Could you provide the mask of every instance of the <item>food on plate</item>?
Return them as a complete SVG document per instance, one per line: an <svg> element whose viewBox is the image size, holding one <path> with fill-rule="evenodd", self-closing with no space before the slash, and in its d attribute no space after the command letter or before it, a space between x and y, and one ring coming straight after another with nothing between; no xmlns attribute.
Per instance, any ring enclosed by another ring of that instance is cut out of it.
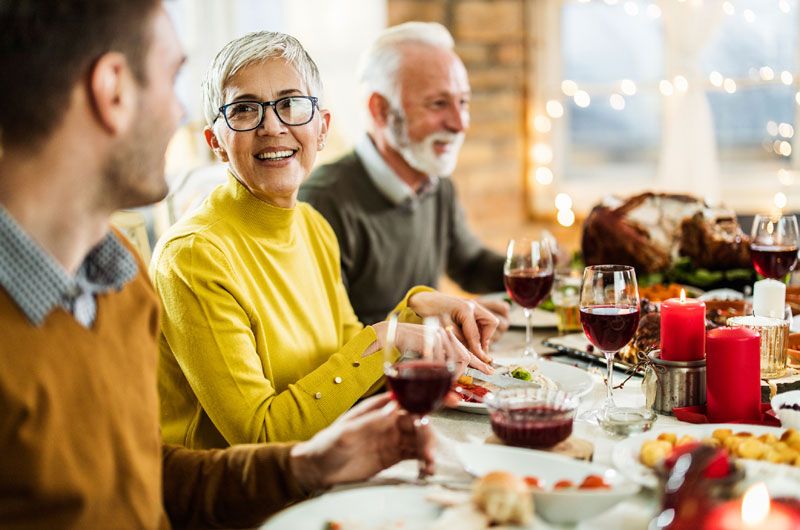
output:
<svg viewBox="0 0 800 530"><path fill-rule="evenodd" d="M515 367L511 372L511 376L517 379L525 381L531 381L533 376L529 371L524 368L520 367Z"/></svg>
<svg viewBox="0 0 800 530"><path fill-rule="evenodd" d="M593 489L611 489L611 485L607 483L602 476L590 474L585 477L577 486L573 481L565 479L555 482L552 486L552 490L557 490L574 488L586 490ZM546 484L541 483L539 478L532 476L525 476L523 479L531 489L538 490L547 490Z"/></svg>
<svg viewBox="0 0 800 530"><path fill-rule="evenodd" d="M681 291L684 287L678 284L672 283L665 284L661 283L657 283L652 285L643 287L639 286L639 293L640 299L646 299L652 302L659 302L667 300L671 298L679 298Z"/></svg>
<svg viewBox="0 0 800 530"><path fill-rule="evenodd" d="M713 446L725 450L731 457L749 460L757 460L800 467L800 432L790 428L783 432L780 438L774 434L768 433L756 436L746 431L735 432L727 428L713 430L712 436L698 440L690 436L673 433L662 433L658 438L645 441L640 448L639 461L647 467L654 468L662 462L669 462L700 444Z"/></svg>
<svg viewBox="0 0 800 530"><path fill-rule="evenodd" d="M688 195L656 193L648 192L626 198L610 197L594 207L584 223L582 239L582 253L586 264L616 263L634 266L640 276L646 273L660 273L670 281L705 287L724 282L742 282L751 279L753 272L750 262L749 239L742 231L733 212L723 208L711 208L702 199Z"/></svg>
<svg viewBox="0 0 800 530"><path fill-rule="evenodd" d="M707 478L721 478L729 475L730 471L730 461L727 452L712 443L717 450L712 458L706 465L703 475ZM675 446L670 455L663 461L665 470L671 470L682 455L692 452L704 443L693 441L679 446Z"/></svg>
<svg viewBox="0 0 800 530"><path fill-rule="evenodd" d="M557 390L559 386L553 380L543 375L535 364L526 366L516 365L497 367L494 375L507 376L511 382L524 381L543 388ZM502 390L497 385L469 376L461 375L453 385L452 390L460 396L465 403L482 403L486 393Z"/></svg>
<svg viewBox="0 0 800 530"><path fill-rule="evenodd" d="M534 507L532 494L529 487L523 479L511 473L503 471L496 471L487 474L474 483L473 488L472 499L476 507L488 517L491 523L500 525L505 524L527 525L532 520Z"/></svg>

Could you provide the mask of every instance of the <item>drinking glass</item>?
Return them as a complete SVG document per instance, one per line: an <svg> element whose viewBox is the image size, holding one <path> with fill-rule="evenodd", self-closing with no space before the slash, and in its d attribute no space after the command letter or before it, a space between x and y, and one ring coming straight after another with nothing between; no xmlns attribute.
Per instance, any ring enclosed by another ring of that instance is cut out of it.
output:
<svg viewBox="0 0 800 530"><path fill-rule="evenodd" d="M560 334L569 333L582 330L579 311L580 301L581 278L578 272L574 274L570 273L564 274L556 274L551 294L551 298L553 302L558 320L557 327Z"/></svg>
<svg viewBox="0 0 800 530"><path fill-rule="evenodd" d="M639 315L639 299L636 275L633 267L620 265L599 265L585 268L581 287L580 302L580 319L585 335L595 348L603 352L607 362L606 397L601 409L589 411L600 418L615 407L612 394L613 382L613 363L615 354L632 339L638 327Z"/></svg>
<svg viewBox="0 0 800 530"><path fill-rule="evenodd" d="M532 331L532 315L533 311L549 293L553 284L554 275L553 254L552 245L546 240L536 240L524 238L510 240L507 247L506 259L504 265L504 284L511 299L523 308L526 321L526 340L523 355L538 358L538 355L533 346Z"/></svg>
<svg viewBox="0 0 800 530"><path fill-rule="evenodd" d="M795 268L798 257L798 244L800 240L798 233L798 224L795 215L764 215L760 214L755 216L751 232L751 241L750 246L752 263L757 273L766 278L781 280Z"/></svg>
<svg viewBox="0 0 800 530"><path fill-rule="evenodd" d="M420 428L429 422L427 415L440 407L452 384L456 366L454 357L448 354L442 338L443 332L440 328L440 319L436 317L426 317L423 322L423 338L421 348L400 350L399 355L395 348L398 323L397 314L393 313L389 319L384 351L384 371L390 389L394 398L402 408L413 416L415 429L419 433ZM418 463L419 479L425 478L424 463L421 459Z"/></svg>

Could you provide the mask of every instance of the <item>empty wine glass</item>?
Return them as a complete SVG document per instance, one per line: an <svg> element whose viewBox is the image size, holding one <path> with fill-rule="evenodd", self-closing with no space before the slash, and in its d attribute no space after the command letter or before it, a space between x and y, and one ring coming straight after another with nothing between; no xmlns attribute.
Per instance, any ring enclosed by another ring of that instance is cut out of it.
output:
<svg viewBox="0 0 800 530"><path fill-rule="evenodd" d="M427 415L440 407L452 384L456 366L455 358L447 352L443 339L443 332L440 328L440 319L436 317L426 317L423 322L423 336L420 346L412 349L404 347L400 348L399 357L395 347L397 337L398 321L397 314L393 313L389 318L384 351L384 373L393 396L400 406L414 417L414 426L419 434L420 427L429 423ZM424 462L418 460L419 480L425 477Z"/></svg>
<svg viewBox="0 0 800 530"><path fill-rule="evenodd" d="M523 308L526 321L526 340L523 355L539 358L533 346L532 331L532 317L533 309L539 305L549 293L553 284L554 274L553 253L552 246L549 241L522 238L510 240L507 247L506 259L504 265L504 284L511 299Z"/></svg>
<svg viewBox="0 0 800 530"><path fill-rule="evenodd" d="M751 242L750 246L752 263L757 273L766 278L781 280L795 268L798 257L798 245L799 239L797 218L793 215L759 215L755 216L751 232Z"/></svg>
<svg viewBox="0 0 800 530"><path fill-rule="evenodd" d="M632 339L637 329L639 320L639 299L636 275L634 267L619 265L599 265L585 268L581 287L580 304L580 319L585 335L592 344L603 353L607 361L606 398L601 408L591 410L582 415L582 419L598 419L603 426L604 419L615 417L627 416L631 409L621 409L615 406L612 395L614 359L615 354Z"/></svg>

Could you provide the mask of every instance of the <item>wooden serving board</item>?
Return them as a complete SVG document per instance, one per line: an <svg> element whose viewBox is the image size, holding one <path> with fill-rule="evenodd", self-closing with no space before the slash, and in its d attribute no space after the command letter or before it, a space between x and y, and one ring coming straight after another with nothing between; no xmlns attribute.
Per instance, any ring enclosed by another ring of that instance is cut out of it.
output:
<svg viewBox="0 0 800 530"><path fill-rule="evenodd" d="M589 441L571 436L562 442L551 448L540 450L570 457L577 460L588 461L592 461L594 448L593 444ZM501 445L506 445L496 435L492 434L486 439L486 443Z"/></svg>

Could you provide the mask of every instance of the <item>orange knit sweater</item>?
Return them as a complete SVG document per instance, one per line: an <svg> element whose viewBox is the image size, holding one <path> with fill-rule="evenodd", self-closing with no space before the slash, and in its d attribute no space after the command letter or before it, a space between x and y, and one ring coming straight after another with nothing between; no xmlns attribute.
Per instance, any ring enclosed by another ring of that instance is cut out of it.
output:
<svg viewBox="0 0 800 530"><path fill-rule="evenodd" d="M33 326L0 287L0 528L167 528L165 509L174 525L255 525L271 512L304 494L288 473L290 444L241 448L225 451L197 451L161 446L156 385L159 303L146 277L140 274L120 291L99 295L97 319L92 329L84 329L65 310L55 309L40 328Z"/></svg>

